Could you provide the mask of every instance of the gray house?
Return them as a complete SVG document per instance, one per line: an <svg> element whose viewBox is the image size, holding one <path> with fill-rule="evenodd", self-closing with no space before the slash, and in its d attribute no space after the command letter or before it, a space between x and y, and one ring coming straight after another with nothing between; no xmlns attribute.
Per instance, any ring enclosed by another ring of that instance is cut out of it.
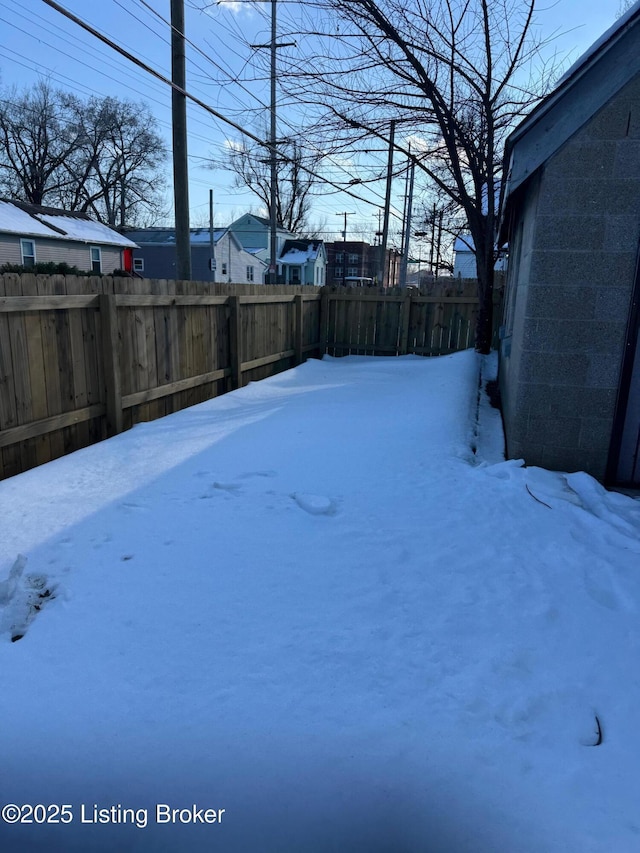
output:
<svg viewBox="0 0 640 853"><path fill-rule="evenodd" d="M87 272L110 274L115 270L132 271L132 253L136 245L132 240L103 224L93 220L85 213L67 211L16 201L0 200L0 266L7 264L31 267L38 263L65 263Z"/></svg>
<svg viewBox="0 0 640 853"><path fill-rule="evenodd" d="M147 228L136 230L128 230L127 235L138 244L133 256L133 272L146 278L159 279L175 279L177 259L175 229L171 228ZM265 264L253 254L244 250L238 239L227 229L214 229L215 283L263 283ZM210 232L208 228L194 228L190 229L192 280L206 282L214 280L210 265L211 253Z"/></svg>
<svg viewBox="0 0 640 853"><path fill-rule="evenodd" d="M501 245L509 244L509 261L500 357L500 380L508 456L524 458L528 464L569 471L583 470L611 484L640 486L640 280L639 269L640 217L640 3L636 3L566 74L555 89L513 132L506 145L500 232Z"/></svg>

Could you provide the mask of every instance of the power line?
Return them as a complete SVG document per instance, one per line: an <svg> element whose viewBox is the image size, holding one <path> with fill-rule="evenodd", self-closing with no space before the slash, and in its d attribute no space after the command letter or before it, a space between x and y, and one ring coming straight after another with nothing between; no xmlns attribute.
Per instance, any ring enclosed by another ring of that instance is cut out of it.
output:
<svg viewBox="0 0 640 853"><path fill-rule="evenodd" d="M242 134L261 146L269 148L268 144L253 133L213 108L191 93L178 86L159 72L146 64L127 50L63 7L53 0L41 0L46 4L85 30L134 64L183 95L219 120L232 127ZM352 198L363 203L371 205L375 203L367 199L363 198L348 190L336 185L314 171L301 164L301 169L324 183L327 183ZM278 151L278 156L287 161L291 162L292 158Z"/></svg>
<svg viewBox="0 0 640 853"><path fill-rule="evenodd" d="M258 102L260 106L266 110L270 107L264 102L249 89L241 83L237 77L229 72L202 50L190 39L184 36L185 41L207 60L211 64L218 70L229 77L230 80L240 86L241 89ZM161 20L165 24L171 27L171 22L150 6L147 0L138 0L138 2ZM280 123L285 125L290 129L296 133L297 127L290 122L287 118L280 117ZM337 168L346 173L346 169L338 163L334 161L327 155L323 155L327 157L333 164ZM313 147L317 154L322 155L322 151L316 146ZM383 200L382 194L375 191L372 192ZM118 0L114 0L118 5L122 5Z"/></svg>

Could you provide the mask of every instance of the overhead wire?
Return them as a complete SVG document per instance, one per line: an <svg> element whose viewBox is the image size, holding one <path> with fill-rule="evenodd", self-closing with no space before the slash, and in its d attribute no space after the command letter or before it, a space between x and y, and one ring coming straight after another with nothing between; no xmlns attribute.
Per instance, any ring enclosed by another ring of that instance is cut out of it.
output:
<svg viewBox="0 0 640 853"><path fill-rule="evenodd" d="M230 73L214 60L183 33L180 33L186 43L192 47L217 69L228 75L232 82L236 83L265 109L269 109L269 105L264 102ZM164 23L173 29L171 22L150 6L147 0L138 0L138 2ZM348 173L344 166L342 166L331 157L314 145L315 154L320 155L342 171ZM285 125L292 131L297 132L297 127L287 119L280 118L280 123ZM381 201L385 201L383 195L374 190L371 190L373 194L378 196ZM120 6L119 0L113 0Z"/></svg>
<svg viewBox="0 0 640 853"><path fill-rule="evenodd" d="M232 127L240 133L263 147L272 148L272 146L250 131L224 115L188 91L178 86L155 69L145 63L129 51L63 7L53 0L41 0L47 5L69 19L136 65L163 82L224 123ZM374 205L375 203L354 193L350 190L335 184L305 165L301 164L300 168L307 173L350 197L367 205ZM282 159L290 162L292 158L274 148L276 155Z"/></svg>

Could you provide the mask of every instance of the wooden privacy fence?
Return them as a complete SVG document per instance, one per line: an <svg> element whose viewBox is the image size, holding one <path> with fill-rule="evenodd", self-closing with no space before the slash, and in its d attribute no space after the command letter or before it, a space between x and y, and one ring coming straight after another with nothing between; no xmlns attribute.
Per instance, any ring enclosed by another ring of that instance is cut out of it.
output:
<svg viewBox="0 0 640 853"><path fill-rule="evenodd" d="M300 363L310 352L319 355L320 293L315 287L216 286L214 293L194 283L154 282L129 279L0 275L0 475L5 478L122 431L141 421L152 420Z"/></svg>
<svg viewBox="0 0 640 853"><path fill-rule="evenodd" d="M473 347L478 309L475 281L466 281L456 289L450 285L437 288L445 292L438 295L415 289L395 289L391 291L341 288L324 289L322 317L324 326L321 335L325 353L337 356L353 354L366 355L393 355L416 354L428 356L442 355ZM498 330L501 316L502 290L498 287L494 293L493 348L498 347Z"/></svg>
<svg viewBox="0 0 640 853"><path fill-rule="evenodd" d="M0 478L16 474L122 431L141 421L153 420L301 363L308 355L395 355L409 353L439 355L472 346L478 300L468 292L435 294L412 290L377 292L368 288L339 289L296 286L228 285L98 277L24 275L0 275Z"/></svg>

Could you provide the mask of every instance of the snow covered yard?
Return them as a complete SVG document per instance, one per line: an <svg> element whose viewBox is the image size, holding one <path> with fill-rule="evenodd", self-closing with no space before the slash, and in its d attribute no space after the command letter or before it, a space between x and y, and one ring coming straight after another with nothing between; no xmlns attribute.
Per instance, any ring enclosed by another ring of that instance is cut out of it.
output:
<svg viewBox="0 0 640 853"><path fill-rule="evenodd" d="M350 358L316 361L129 432L1 483L0 546L0 804L68 804L59 824L0 824L3 851L362 851L366 853L541 853L640 850L640 501L606 491L585 474L564 475L502 461L500 419L482 394L476 424L479 365L488 377L494 364L469 351L442 358ZM165 807L186 810L167 823Z"/></svg>

